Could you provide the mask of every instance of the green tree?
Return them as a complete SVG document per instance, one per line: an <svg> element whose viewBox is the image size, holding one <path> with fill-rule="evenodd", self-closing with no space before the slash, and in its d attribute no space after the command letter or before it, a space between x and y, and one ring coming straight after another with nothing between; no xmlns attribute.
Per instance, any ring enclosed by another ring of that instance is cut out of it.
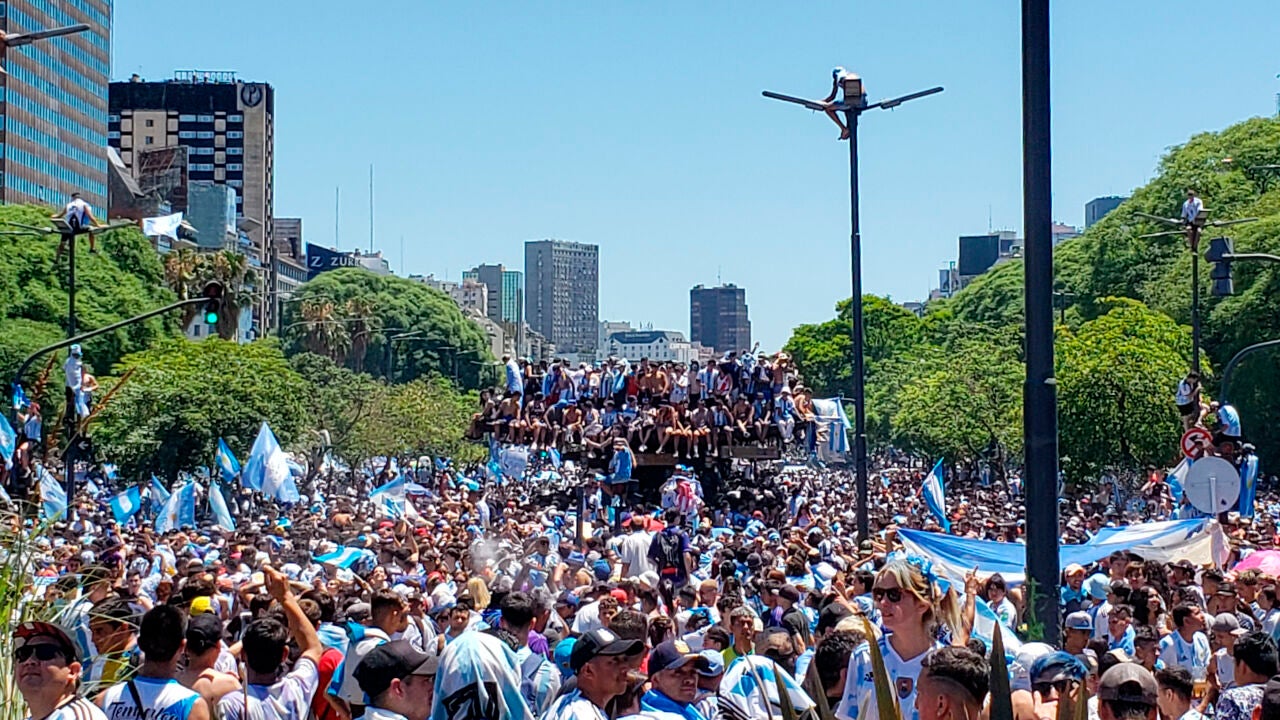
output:
<svg viewBox="0 0 1280 720"><path fill-rule="evenodd" d="M321 274L299 288L285 310L283 335L286 349L290 354L306 351L324 355L345 366L399 381L434 376L456 379L460 387L476 389L489 374L485 370L494 362L486 335L479 325L466 318L453 300L443 293L416 282L392 276L378 275L363 269L347 268ZM391 337L405 334L413 335L387 347ZM394 357L394 368L388 363Z"/></svg>
<svg viewBox="0 0 1280 720"><path fill-rule="evenodd" d="M290 365L310 386L305 399L314 431L328 431L330 444L345 457L344 449L348 448L353 431L374 413L378 403L384 399L382 384L367 374L357 373L335 363L330 358L305 351L290 358Z"/></svg>
<svg viewBox="0 0 1280 720"><path fill-rule="evenodd" d="M117 376L132 368L134 373L89 429L102 456L118 464L128 477L142 477L151 472L170 478L199 466L210 466L219 436L225 438L233 451L243 458L250 448L262 420L268 422L284 446L298 439L309 421L305 400L313 388L290 366L277 344L270 339L243 345L210 337L200 343L178 338L161 342L147 350L125 356L115 369Z"/></svg>
<svg viewBox="0 0 1280 720"><path fill-rule="evenodd" d="M1173 401L1173 389L1187 370L1188 331L1166 316L1153 311L1135 300L1110 298L1103 302L1113 307L1107 314L1083 324L1075 333L1066 332L1057 347L1058 413L1062 467L1073 480L1094 477L1108 467L1136 468L1149 464L1165 466L1175 457L1181 428Z"/></svg>
<svg viewBox="0 0 1280 720"><path fill-rule="evenodd" d="M418 379L408 383L393 385L378 383L368 404L368 414L353 426L341 445L335 444L340 454L352 462L362 462L372 457L388 454L446 456L463 463L480 460L488 451L482 446L465 440L464 435L476 406L475 394L459 394L446 380L437 377Z"/></svg>

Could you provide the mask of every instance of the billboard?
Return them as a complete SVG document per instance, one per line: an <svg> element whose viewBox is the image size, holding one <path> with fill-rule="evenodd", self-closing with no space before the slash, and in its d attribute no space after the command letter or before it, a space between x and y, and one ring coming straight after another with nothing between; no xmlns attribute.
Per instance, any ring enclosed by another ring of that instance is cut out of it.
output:
<svg viewBox="0 0 1280 720"><path fill-rule="evenodd" d="M306 248L308 275L308 280L312 279L322 272L345 267L360 267L359 263L352 253L339 251L308 243Z"/></svg>

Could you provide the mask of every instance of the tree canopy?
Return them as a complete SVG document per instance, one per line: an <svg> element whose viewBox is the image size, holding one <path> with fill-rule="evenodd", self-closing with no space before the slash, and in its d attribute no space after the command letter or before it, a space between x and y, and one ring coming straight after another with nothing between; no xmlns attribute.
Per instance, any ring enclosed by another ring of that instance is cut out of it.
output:
<svg viewBox="0 0 1280 720"><path fill-rule="evenodd" d="M284 308L282 336L289 354L305 352L321 355L357 372L368 372L400 383L431 376L455 379L460 387L476 388L492 376L493 360L485 333L478 324L465 317L453 300L443 293L408 279L379 275L360 268L346 268L325 273L299 287Z"/></svg>

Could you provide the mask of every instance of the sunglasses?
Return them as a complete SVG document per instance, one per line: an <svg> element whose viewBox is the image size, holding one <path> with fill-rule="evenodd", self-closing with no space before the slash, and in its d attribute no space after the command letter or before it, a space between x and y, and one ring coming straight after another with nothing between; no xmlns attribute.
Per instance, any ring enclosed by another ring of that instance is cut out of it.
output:
<svg viewBox="0 0 1280 720"><path fill-rule="evenodd" d="M56 645L48 644L40 644L36 645L26 645L15 649L13 653L14 662L21 663L30 659L34 656L39 662L48 662L58 658L66 659L65 653L63 649Z"/></svg>
<svg viewBox="0 0 1280 720"><path fill-rule="evenodd" d="M901 588L873 588L871 595L876 602L887 599L891 603L897 603L902 600L903 594Z"/></svg>

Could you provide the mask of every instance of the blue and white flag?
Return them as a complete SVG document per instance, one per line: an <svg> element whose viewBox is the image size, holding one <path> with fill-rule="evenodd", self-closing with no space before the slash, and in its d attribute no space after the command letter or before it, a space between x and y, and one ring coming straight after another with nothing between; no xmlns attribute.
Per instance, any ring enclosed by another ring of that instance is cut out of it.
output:
<svg viewBox="0 0 1280 720"><path fill-rule="evenodd" d="M286 455L265 420L261 425L242 474L242 482L245 486L281 501L288 501L281 494L290 476ZM296 502L296 487L292 493ZM284 496L289 494L285 489Z"/></svg>
<svg viewBox="0 0 1280 720"><path fill-rule="evenodd" d="M512 446L501 450L498 461L503 475L514 480L520 480L528 464L529 458L528 448L524 446Z"/></svg>
<svg viewBox="0 0 1280 720"><path fill-rule="evenodd" d="M37 475L39 479L41 502L41 516L47 521L53 522L64 517L68 510L68 502L65 489L43 465L38 465Z"/></svg>
<svg viewBox="0 0 1280 720"><path fill-rule="evenodd" d="M140 489L135 485L125 491L114 496L109 501L109 505L116 522L121 525L125 525L141 508L142 504Z"/></svg>
<svg viewBox="0 0 1280 720"><path fill-rule="evenodd" d="M940 459L923 481L922 492L925 502L931 512L935 516L945 532L950 532L950 522L947 516L946 511L944 488L942 477L942 460Z"/></svg>
<svg viewBox="0 0 1280 720"><path fill-rule="evenodd" d="M15 384L13 387L13 400L12 404L14 409L21 409L30 405L30 401L21 385Z"/></svg>
<svg viewBox="0 0 1280 720"><path fill-rule="evenodd" d="M803 713L814 707L814 703L791 675L767 657L755 655L745 655L736 659L729 666L722 677L720 689L721 710L732 709L725 716L751 718L782 717L782 705L778 690L779 678L797 713Z"/></svg>
<svg viewBox="0 0 1280 720"><path fill-rule="evenodd" d="M118 466L112 463L105 463L101 465L103 476L110 481L117 481L119 476Z"/></svg>
<svg viewBox="0 0 1280 720"><path fill-rule="evenodd" d="M559 469L562 465L562 458L560 452L554 448L548 449L548 455L554 468Z"/></svg>
<svg viewBox="0 0 1280 720"><path fill-rule="evenodd" d="M992 645L994 633L999 627L1007 654L1016 654L1023 644L1011 629L999 620L998 616L986 601L979 597L976 601L976 611L971 636L982 640L989 649Z"/></svg>
<svg viewBox="0 0 1280 720"><path fill-rule="evenodd" d="M229 531L236 531L236 526L228 507L217 482L211 482L209 486L208 497L209 506L216 519L219 526Z"/></svg>
<svg viewBox="0 0 1280 720"><path fill-rule="evenodd" d="M218 448L216 452L215 460L223 478L228 483L232 482L241 470L240 464L223 439L219 437L218 444Z"/></svg>
<svg viewBox="0 0 1280 720"><path fill-rule="evenodd" d="M364 559L374 559L374 555L369 549L350 547L341 547L333 552L323 555L312 556L314 560L319 563L332 565L340 568L347 569Z"/></svg>
<svg viewBox="0 0 1280 720"><path fill-rule="evenodd" d="M164 504L155 522L155 530L161 533L178 529L184 525L195 526L195 487L193 482L187 482L174 490Z"/></svg>
<svg viewBox="0 0 1280 720"><path fill-rule="evenodd" d="M153 495L153 501L158 505L162 505L170 499L171 495L156 476L152 473L151 478L151 488Z"/></svg>
<svg viewBox="0 0 1280 720"><path fill-rule="evenodd" d="M1244 460L1240 467L1241 485L1238 503L1238 511L1241 517L1253 517L1255 512L1255 503L1257 484L1259 473L1259 459L1257 455L1249 454Z"/></svg>
<svg viewBox="0 0 1280 720"><path fill-rule="evenodd" d="M176 241L178 240L178 230L183 220L183 212L163 216L143 218L142 232L148 237L169 237Z"/></svg>
<svg viewBox="0 0 1280 720"><path fill-rule="evenodd" d="M399 477L369 492L369 499L376 502L381 513L393 518L400 518L405 516L407 508L406 489L406 484L403 477Z"/></svg>
<svg viewBox="0 0 1280 720"><path fill-rule="evenodd" d="M1183 484L1186 478L1191 465L1191 461L1184 457L1177 466L1166 475L1166 482L1176 503L1181 503L1183 496Z"/></svg>
<svg viewBox="0 0 1280 720"><path fill-rule="evenodd" d="M4 413L0 413L0 459L2 459L5 468L12 468L12 457L16 449L16 434L13 428L7 419Z"/></svg>

